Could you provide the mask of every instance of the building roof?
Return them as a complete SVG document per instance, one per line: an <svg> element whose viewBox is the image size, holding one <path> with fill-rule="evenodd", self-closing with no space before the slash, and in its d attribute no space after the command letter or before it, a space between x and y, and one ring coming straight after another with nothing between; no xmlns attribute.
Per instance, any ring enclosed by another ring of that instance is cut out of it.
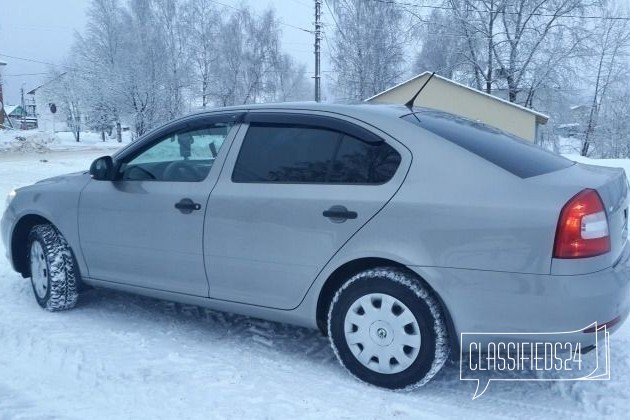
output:
<svg viewBox="0 0 630 420"><path fill-rule="evenodd" d="M38 86L27 92L27 94L32 95L34 95L37 90L55 81L65 75L68 72L63 72L53 78Z"/></svg>
<svg viewBox="0 0 630 420"><path fill-rule="evenodd" d="M549 116L534 110L508 101L475 89L439 75L435 74L433 77L467 90L501 103L508 106L516 108L533 115L536 117L536 122L542 124L546 124L549 119ZM411 78L365 100L367 102L368 102L382 95L426 76L430 76L433 72L426 71Z"/></svg>
<svg viewBox="0 0 630 420"><path fill-rule="evenodd" d="M19 105L5 105L4 108L6 115L11 116L15 111L19 111L20 112L19 116L21 116L21 106Z"/></svg>

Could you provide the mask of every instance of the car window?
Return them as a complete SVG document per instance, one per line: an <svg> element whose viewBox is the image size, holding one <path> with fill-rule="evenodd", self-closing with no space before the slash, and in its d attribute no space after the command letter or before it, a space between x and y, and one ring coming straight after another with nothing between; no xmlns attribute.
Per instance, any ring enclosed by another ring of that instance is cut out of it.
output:
<svg viewBox="0 0 630 420"><path fill-rule="evenodd" d="M334 183L382 184L392 178L401 161L401 157L399 153L384 142L376 143L370 143L362 141L346 134L343 138L329 175L328 182Z"/></svg>
<svg viewBox="0 0 630 420"><path fill-rule="evenodd" d="M469 151L519 177L524 178L536 176L566 168L575 164L573 162L517 137L485 124L438 111L425 111L406 115L401 118L408 122L421 127Z"/></svg>
<svg viewBox="0 0 630 420"><path fill-rule="evenodd" d="M150 147L137 155L122 167L122 179L127 180L147 180L177 182L199 182L206 178L219 151L233 124L220 123L207 127L183 130L172 133L159 140Z"/></svg>
<svg viewBox="0 0 630 420"><path fill-rule="evenodd" d="M343 183L378 184L389 181L398 167L401 157L394 149L383 141L375 143L369 143L337 131L324 128L292 125L253 123L248 130L240 150L232 177L233 182L246 183Z"/></svg>

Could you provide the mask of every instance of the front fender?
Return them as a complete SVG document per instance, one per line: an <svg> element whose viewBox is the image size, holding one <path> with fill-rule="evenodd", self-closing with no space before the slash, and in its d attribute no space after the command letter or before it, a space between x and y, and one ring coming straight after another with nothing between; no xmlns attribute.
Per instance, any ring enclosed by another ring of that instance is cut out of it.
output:
<svg viewBox="0 0 630 420"><path fill-rule="evenodd" d="M16 243L16 239L24 237L23 229L31 229L34 220L44 219L54 225L57 230L64 236L74 253L81 272L85 273L86 268L84 259L81 253L79 235L77 224L80 192L90 179L88 175L83 174L78 176L61 177L52 182L37 184L20 189L11 203L3 218L3 236L5 241L7 256L15 269L19 269L14 251L26 244Z"/></svg>

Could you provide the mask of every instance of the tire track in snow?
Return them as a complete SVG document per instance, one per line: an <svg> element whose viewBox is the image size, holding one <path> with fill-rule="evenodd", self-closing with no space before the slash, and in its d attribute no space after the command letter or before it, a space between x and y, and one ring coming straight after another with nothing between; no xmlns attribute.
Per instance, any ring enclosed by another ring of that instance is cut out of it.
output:
<svg viewBox="0 0 630 420"><path fill-rule="evenodd" d="M7 386L0 383L0 420L47 420L68 419L71 417L65 416L64 417L46 412L34 402L26 398L21 394L12 389ZM0 378L1 381L6 378Z"/></svg>

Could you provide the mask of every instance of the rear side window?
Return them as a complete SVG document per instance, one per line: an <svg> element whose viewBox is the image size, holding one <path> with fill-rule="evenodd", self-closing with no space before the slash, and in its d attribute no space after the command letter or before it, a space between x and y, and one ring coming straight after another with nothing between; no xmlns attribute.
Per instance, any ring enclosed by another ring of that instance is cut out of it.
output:
<svg viewBox="0 0 630 420"><path fill-rule="evenodd" d="M382 184L388 181L394 174L400 163L401 157L393 148L383 142L378 144L365 142L348 135L344 135L342 139L329 175L328 182L334 183Z"/></svg>
<svg viewBox="0 0 630 420"><path fill-rule="evenodd" d="M574 162L500 130L475 121L436 111L424 111L419 113L404 115L402 119L427 130L467 150L521 178L527 178L552 172L572 166Z"/></svg>
<svg viewBox="0 0 630 420"><path fill-rule="evenodd" d="M251 123L240 150L232 177L233 182L244 183L308 183L351 184L381 184L391 179L400 163L401 157L394 149L383 141L377 142L366 142L341 132L324 128L307 126L275 124Z"/></svg>

